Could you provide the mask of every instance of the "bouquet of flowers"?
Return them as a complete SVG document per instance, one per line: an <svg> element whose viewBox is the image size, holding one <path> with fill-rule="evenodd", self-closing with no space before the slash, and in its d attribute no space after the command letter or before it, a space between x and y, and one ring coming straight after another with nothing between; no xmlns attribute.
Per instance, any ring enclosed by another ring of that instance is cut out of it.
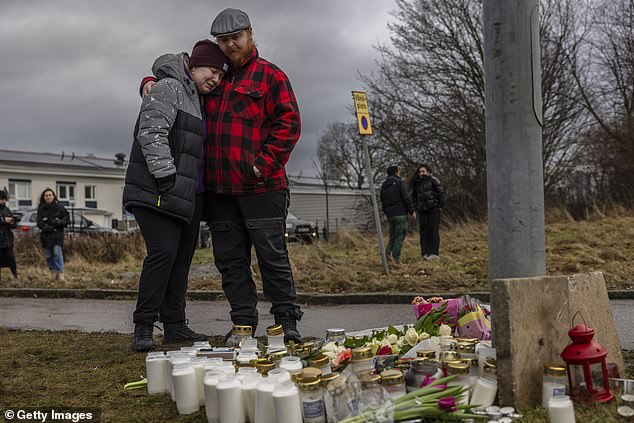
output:
<svg viewBox="0 0 634 423"><path fill-rule="evenodd" d="M460 419L487 420L488 416L475 415L467 412L475 406L456 405L456 398L468 388L460 386L450 386L446 384L455 378L454 375L432 381L428 385L393 400L391 407L381 406L364 411L358 415L341 420L340 423L361 423L386 421L384 414L387 412L394 421L399 421L420 418L443 419Z"/></svg>

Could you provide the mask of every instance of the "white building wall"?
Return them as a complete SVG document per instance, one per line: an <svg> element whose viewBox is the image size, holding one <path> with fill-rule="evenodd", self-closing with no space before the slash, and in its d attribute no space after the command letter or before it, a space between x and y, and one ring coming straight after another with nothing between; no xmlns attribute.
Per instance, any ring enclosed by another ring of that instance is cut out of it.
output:
<svg viewBox="0 0 634 423"><path fill-rule="evenodd" d="M342 229L348 229L360 227L364 227L366 222L360 220L358 207L363 207L365 195L354 193L328 193L328 210L329 226L330 232L336 232ZM291 197L289 211L301 219L315 222L321 230L325 227L326 217L326 196L324 192L309 192L293 191L291 188Z"/></svg>
<svg viewBox="0 0 634 423"><path fill-rule="evenodd" d="M28 168L16 169L0 168L0 188L8 187L10 179L31 180L31 191L32 209L38 206L40 196L44 189L49 188L56 190L57 181L75 182L75 198L74 207L86 207L85 185L96 185L96 194L97 208L111 213L110 218L117 219L122 219L122 193L124 181L123 174L116 175L94 176L86 175L81 172L77 172L62 170L55 172L48 170L36 170ZM102 223L99 218L94 220L98 223ZM102 222L108 225L108 220Z"/></svg>

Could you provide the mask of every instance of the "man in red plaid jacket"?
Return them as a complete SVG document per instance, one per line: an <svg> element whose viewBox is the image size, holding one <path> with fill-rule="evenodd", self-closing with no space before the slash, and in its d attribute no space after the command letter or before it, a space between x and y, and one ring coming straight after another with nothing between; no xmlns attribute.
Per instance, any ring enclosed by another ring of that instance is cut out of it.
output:
<svg viewBox="0 0 634 423"><path fill-rule="evenodd" d="M251 246L255 248L262 279L264 295L272 304L270 311L276 323L283 326L286 341L302 342L296 324L303 314L296 300L296 293L285 240L285 221L289 204L288 182L285 166L300 135L300 113L290 82L285 74L276 66L260 57L253 41L249 17L243 11L236 9L225 9L212 22L211 33L231 64L231 71L216 90L205 97L207 140L205 148L205 184L209 194L209 213L215 263L222 276L222 287L231 306L231 317L234 325L251 325L254 333L258 323L257 294L251 270Z"/></svg>

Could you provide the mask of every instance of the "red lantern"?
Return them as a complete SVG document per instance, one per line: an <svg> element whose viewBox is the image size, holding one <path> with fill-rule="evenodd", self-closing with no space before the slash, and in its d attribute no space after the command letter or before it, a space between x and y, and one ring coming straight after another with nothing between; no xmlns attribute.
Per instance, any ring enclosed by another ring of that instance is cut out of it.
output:
<svg viewBox="0 0 634 423"><path fill-rule="evenodd" d="M569 390L570 395L573 400L583 402L609 402L614 396L609 387L608 376L606 364L607 350L597 342L592 341L595 333L594 329L585 324L575 326L569 330L568 335L574 343L567 345L561 354L561 358L566 362L568 372ZM576 316L578 312L573 317L573 323Z"/></svg>

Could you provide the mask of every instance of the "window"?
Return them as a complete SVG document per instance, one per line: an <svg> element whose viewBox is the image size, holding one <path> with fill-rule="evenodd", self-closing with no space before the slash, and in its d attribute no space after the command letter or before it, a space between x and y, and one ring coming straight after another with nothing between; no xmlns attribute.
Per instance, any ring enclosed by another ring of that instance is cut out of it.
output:
<svg viewBox="0 0 634 423"><path fill-rule="evenodd" d="M58 199L60 203L66 206L75 206L75 182L57 182L57 193Z"/></svg>
<svg viewBox="0 0 634 423"><path fill-rule="evenodd" d="M8 188L9 194L10 199L8 204L11 209L29 208L32 207L31 186L31 180L15 180L9 179L9 184Z"/></svg>
<svg viewBox="0 0 634 423"><path fill-rule="evenodd" d="M85 207L90 208L97 208L96 193L96 185L85 185L84 189L85 191Z"/></svg>

